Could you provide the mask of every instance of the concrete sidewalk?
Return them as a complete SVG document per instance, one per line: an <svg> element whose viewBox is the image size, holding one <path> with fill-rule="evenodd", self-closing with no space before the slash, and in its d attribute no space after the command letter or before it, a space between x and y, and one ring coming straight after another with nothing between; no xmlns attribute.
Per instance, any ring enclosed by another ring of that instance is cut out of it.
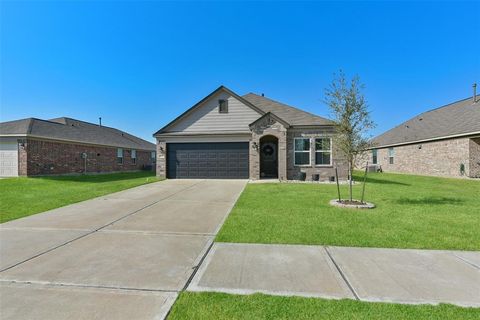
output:
<svg viewBox="0 0 480 320"><path fill-rule="evenodd" d="M287 245L241 244L231 243L215 243L188 288L189 291L214 291L239 294L249 294L257 292L268 294L318 297L339 299L348 298L368 301L419 304L426 303L430 304L449 303L464 306L480 307L480 252L472 252L429 250L389 249Z"/></svg>
<svg viewBox="0 0 480 320"><path fill-rule="evenodd" d="M211 245L214 237L245 186L246 181L232 180L168 180L138 187L9 222L0 225L0 307L1 319L162 319L167 314L179 291L182 291Z"/></svg>

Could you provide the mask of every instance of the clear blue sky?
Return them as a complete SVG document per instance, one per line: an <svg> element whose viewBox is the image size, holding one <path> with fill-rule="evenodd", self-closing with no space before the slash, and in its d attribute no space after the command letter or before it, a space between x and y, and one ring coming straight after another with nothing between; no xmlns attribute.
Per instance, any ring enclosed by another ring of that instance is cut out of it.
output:
<svg viewBox="0 0 480 320"><path fill-rule="evenodd" d="M152 133L219 86L223 84L240 94L255 92L326 117L329 111L323 103L324 91L334 72L341 68L349 75L358 74L367 87L365 92L377 127L371 134L378 134L420 112L471 96L471 83L480 81L480 2L383 2L293 3L279 2L218 3L113 2L9 2L1 1L1 121L30 117L49 118L66 116L94 122L102 115L104 124L122 129L152 141Z"/></svg>

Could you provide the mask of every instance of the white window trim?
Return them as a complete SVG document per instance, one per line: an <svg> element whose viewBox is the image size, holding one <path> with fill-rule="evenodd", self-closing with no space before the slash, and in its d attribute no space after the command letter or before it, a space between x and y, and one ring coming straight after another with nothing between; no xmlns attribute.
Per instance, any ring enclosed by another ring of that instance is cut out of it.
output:
<svg viewBox="0 0 480 320"><path fill-rule="evenodd" d="M132 149L131 151L131 155L132 165L136 165L137 163L137 154L135 149Z"/></svg>
<svg viewBox="0 0 480 320"><path fill-rule="evenodd" d="M312 143L311 138L303 137L295 137L294 140L293 144L294 158L293 156L294 163L294 167L310 167L311 165L311 155ZM309 158L309 163L307 164L296 164L295 159L295 153L306 153L308 152L309 155L308 160ZM305 140L305 139L309 140L309 150L302 150L296 151L295 147L296 145L296 140L297 140L300 139Z"/></svg>
<svg viewBox="0 0 480 320"><path fill-rule="evenodd" d="M390 147L387 152L388 152L388 161L389 165L394 165L395 163L395 149L392 147Z"/></svg>
<svg viewBox="0 0 480 320"><path fill-rule="evenodd" d="M122 164L123 166L124 160L124 152L123 148L117 148L117 158L116 156L117 164L118 164ZM121 158L121 162L119 163L118 160L120 158ZM121 156L119 156L119 151L121 151Z"/></svg>
<svg viewBox="0 0 480 320"><path fill-rule="evenodd" d="M330 154L330 164L316 164L316 156L315 159L315 166L318 167L333 167L333 161L332 142L332 138L330 137L326 137L318 136L320 137L315 137L313 141L314 141L315 154L315 156L317 152L329 152ZM329 139L330 141L330 149L328 150L316 150L316 143L315 139Z"/></svg>

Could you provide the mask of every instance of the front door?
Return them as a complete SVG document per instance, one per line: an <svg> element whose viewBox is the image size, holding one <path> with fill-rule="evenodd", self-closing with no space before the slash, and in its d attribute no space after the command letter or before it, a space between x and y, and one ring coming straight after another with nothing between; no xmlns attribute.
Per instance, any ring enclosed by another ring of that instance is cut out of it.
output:
<svg viewBox="0 0 480 320"><path fill-rule="evenodd" d="M272 142L262 142L260 150L260 178L278 178L278 162L277 151L278 147L276 142Z"/></svg>

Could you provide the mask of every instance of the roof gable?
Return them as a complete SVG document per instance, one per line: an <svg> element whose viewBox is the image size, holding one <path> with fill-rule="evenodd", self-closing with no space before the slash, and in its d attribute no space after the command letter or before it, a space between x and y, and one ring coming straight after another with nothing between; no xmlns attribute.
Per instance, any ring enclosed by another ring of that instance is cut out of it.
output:
<svg viewBox="0 0 480 320"><path fill-rule="evenodd" d="M221 86L215 90L204 98L188 109L183 113L172 121L156 132L154 135L178 130L182 128L179 124L184 120L185 120L189 117L195 118L194 114L200 109L205 106L206 103L217 96L224 94L224 96L229 96L233 98L245 106L254 111L256 115L260 116L266 113L251 103L224 86ZM198 116L197 119L189 120L192 121L199 120L201 117L201 113L199 118ZM177 128L174 127L177 126Z"/></svg>
<svg viewBox="0 0 480 320"><path fill-rule="evenodd" d="M268 112L253 122L249 125L252 128L256 124L264 120L268 123L278 122L282 124L285 128L289 128L290 127L289 123L288 123L274 114L270 112Z"/></svg>

